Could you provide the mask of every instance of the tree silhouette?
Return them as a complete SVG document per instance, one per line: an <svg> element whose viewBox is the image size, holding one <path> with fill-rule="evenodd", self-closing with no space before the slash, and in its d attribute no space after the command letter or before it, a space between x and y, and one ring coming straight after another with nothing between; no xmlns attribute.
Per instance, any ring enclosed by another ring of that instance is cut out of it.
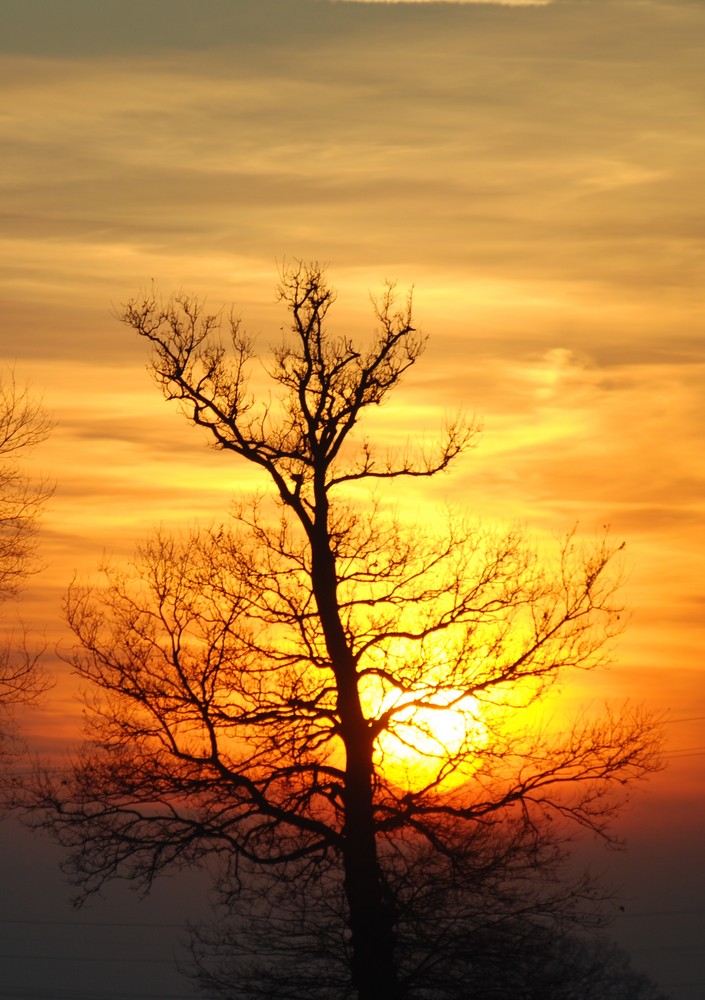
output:
<svg viewBox="0 0 705 1000"><path fill-rule="evenodd" d="M434 526L408 526L384 503L383 487L403 477L433 477L468 449L476 429L459 421L449 424L437 450L386 452L355 431L366 409L383 401L421 354L424 341L413 325L410 298L398 308L391 285L376 306L377 332L366 348L329 333L325 322L335 297L320 266L299 264L284 273L280 290L292 327L267 363L275 394L259 404L247 388L254 346L233 317L229 348L218 337L219 318L185 295L164 304L149 296L127 305L122 319L153 345L152 373L168 399L178 399L191 422L206 429L216 447L258 467L274 490L238 507L232 524L178 538L157 534L140 549L132 571L110 571L104 590L72 586L67 599L67 618L80 643L72 662L92 688L89 740L68 775L44 777L36 791L43 822L70 848L68 868L86 893L119 875L147 886L165 868L220 856L228 900L275 927L276 896L288 886L340 914L337 939L349 990L361 1000L392 1000L413 995L425 962L419 951L439 908L423 904L413 873L435 871L446 890L501 872L516 885L560 854L563 820L609 835L606 825L626 782L657 767L653 722L636 711L579 720L565 730L532 731L515 721L569 668L598 666L620 625L609 539L586 550L569 534L552 561L538 555L515 528L499 534L451 517ZM248 965L244 958L233 996L260 996ZM454 738L447 747L434 721L454 716ZM424 766L399 764L415 746ZM302 931L296 948L312 962ZM328 995L347 995L337 978Z"/></svg>
<svg viewBox="0 0 705 1000"><path fill-rule="evenodd" d="M52 493L51 487L44 481L32 482L20 460L26 453L46 438L51 429L51 420L27 389L18 386L13 375L0 382L0 606L17 596L33 567L37 522L42 506ZM24 643L17 644L11 635L0 647L0 757L6 757L11 751L14 736L13 711L17 705L33 700L46 690L47 681L38 668L37 655L30 652Z"/></svg>

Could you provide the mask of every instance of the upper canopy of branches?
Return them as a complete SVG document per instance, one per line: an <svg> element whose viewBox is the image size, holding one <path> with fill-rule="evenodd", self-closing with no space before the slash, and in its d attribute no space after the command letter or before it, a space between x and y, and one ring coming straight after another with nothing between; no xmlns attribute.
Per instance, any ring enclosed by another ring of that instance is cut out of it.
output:
<svg viewBox="0 0 705 1000"><path fill-rule="evenodd" d="M218 446L233 451L268 470L285 502L310 517L323 493L341 483L355 479L432 475L445 468L471 442L476 428L460 419L451 423L439 449L433 455L382 457L367 439L343 462L340 455L364 408L381 402L423 352L424 340L412 323L411 296L398 308L393 284L389 284L374 309L379 326L370 345L361 351L346 337L333 337L326 328L327 315L335 297L320 266L299 264L285 272L278 292L293 317L289 334L273 351L267 373L280 388L273 403L257 405L248 390L248 372L254 356L253 343L234 316L230 316L230 350L218 338L221 316L206 313L202 303L183 294L164 304L152 296L130 302L121 318L154 344L152 371L167 398L182 400L195 423L208 429Z"/></svg>

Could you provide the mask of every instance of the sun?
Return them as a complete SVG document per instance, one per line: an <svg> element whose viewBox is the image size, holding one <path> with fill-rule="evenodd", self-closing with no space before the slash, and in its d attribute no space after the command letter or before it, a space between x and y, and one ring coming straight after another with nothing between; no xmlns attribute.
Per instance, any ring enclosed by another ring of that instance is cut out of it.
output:
<svg viewBox="0 0 705 1000"><path fill-rule="evenodd" d="M434 787L440 791L448 791L467 782L477 769L481 752L488 740L487 730L482 721L480 706L476 699L451 688L411 697L400 692L391 692L386 696L382 711L395 708L388 727L379 736L376 747L376 766L386 779L404 791L416 792L427 787Z"/></svg>

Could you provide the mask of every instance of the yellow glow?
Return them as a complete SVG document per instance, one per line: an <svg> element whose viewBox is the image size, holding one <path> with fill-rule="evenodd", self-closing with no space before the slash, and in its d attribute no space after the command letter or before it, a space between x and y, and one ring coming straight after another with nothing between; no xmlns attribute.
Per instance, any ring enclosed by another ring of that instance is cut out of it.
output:
<svg viewBox="0 0 705 1000"><path fill-rule="evenodd" d="M480 709L477 700L454 690L436 691L428 697L409 698L393 692L387 698L383 711L396 704L397 709L388 729L381 734L377 742L377 766L387 779L404 790L417 791L426 786L435 784L440 790L449 790L459 786L469 779L477 767L477 754L487 742L487 731L480 717Z"/></svg>

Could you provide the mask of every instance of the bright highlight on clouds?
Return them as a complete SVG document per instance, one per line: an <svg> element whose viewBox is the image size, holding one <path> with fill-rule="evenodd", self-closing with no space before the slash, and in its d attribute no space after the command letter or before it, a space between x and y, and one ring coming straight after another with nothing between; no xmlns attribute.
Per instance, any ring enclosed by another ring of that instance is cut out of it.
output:
<svg viewBox="0 0 705 1000"><path fill-rule="evenodd" d="M375 4L392 4L403 5L420 3L427 4L484 5L515 6L548 6L555 0L329 0L329 2L338 3Z"/></svg>
<svg viewBox="0 0 705 1000"><path fill-rule="evenodd" d="M492 5L502 7L547 7L555 0L329 0L333 3L354 3L363 4L367 3L386 4L412 4L416 3L431 4L483 5L488 6Z"/></svg>

